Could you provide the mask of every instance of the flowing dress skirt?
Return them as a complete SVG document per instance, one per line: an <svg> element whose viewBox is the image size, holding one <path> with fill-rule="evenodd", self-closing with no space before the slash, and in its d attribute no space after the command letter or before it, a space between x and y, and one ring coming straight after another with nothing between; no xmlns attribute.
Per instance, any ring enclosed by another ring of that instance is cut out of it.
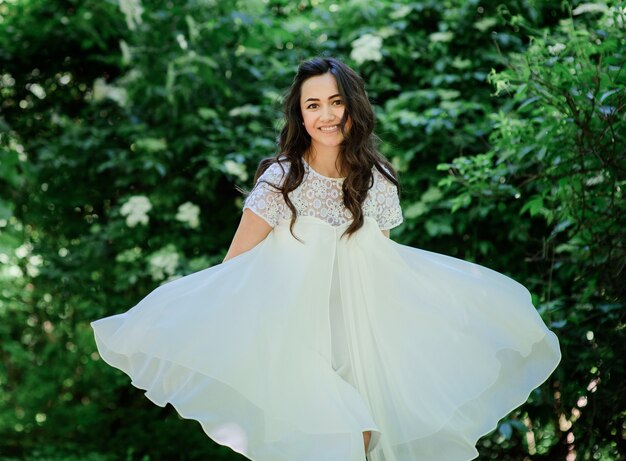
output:
<svg viewBox="0 0 626 461"><path fill-rule="evenodd" d="M336 228L314 217L298 217L294 231L305 243L298 242L290 233L288 221L283 221L256 247L225 262L158 286L129 311L94 321L92 325L99 354L108 364L123 371L156 405L172 404L181 416L197 420L210 438L255 461L365 461L362 431L372 430L368 461L465 461L477 457L476 441L496 427L498 420L526 401L531 391L546 380L561 360L558 339L539 316L525 287L507 276L477 264L396 243L382 235L375 220L366 216L364 226L348 239L340 237L348 224Z"/></svg>

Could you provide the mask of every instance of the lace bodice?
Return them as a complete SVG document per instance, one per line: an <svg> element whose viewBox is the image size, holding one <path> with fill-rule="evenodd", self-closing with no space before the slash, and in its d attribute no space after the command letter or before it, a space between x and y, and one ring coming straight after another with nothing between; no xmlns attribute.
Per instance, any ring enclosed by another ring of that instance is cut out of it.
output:
<svg viewBox="0 0 626 461"><path fill-rule="evenodd" d="M296 189L288 194L297 211L297 216L312 216L320 219L334 226L343 225L352 219L352 215L348 208L343 204L342 178L332 178L319 174L303 160L305 168L305 176L302 182ZM272 227L276 226L281 219L291 220L291 211L285 202L281 192L266 184L263 180L280 185L283 177L283 172L279 163L273 163L259 178L253 189L244 201L243 209L249 208L262 218ZM363 212L365 216L370 216L376 220L381 230L391 229L402 223L403 218L396 186L392 183L373 166L374 183L363 204ZM282 162L283 168L288 172L289 162Z"/></svg>

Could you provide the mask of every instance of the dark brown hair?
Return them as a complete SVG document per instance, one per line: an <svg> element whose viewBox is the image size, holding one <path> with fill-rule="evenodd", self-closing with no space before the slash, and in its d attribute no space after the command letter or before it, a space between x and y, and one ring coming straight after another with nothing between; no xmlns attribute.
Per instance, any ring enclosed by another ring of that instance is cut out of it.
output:
<svg viewBox="0 0 626 461"><path fill-rule="evenodd" d="M282 185L265 182L281 192L287 205L292 212L290 227L292 235L296 217L296 209L287 194L296 189L302 182L305 170L303 156L311 144L311 138L304 126L300 105L301 89L303 82L309 78L330 72L335 77L339 93L344 102L345 110L340 125L344 138L341 144L338 157L339 171L346 172L342 187L344 205L352 212L353 220L343 235L350 235L364 225L362 205L374 183L372 169L373 165L400 190L396 172L391 164L377 149L378 139L374 133L375 117L361 77L344 63L334 58L319 57L301 63L294 79L284 98L283 108L285 123L278 139L279 152L273 157L264 159L260 162L254 178L254 184L267 168L274 163L278 163L285 172L282 162L290 162L287 174L283 176ZM351 127L346 134L345 126L349 116L351 121Z"/></svg>

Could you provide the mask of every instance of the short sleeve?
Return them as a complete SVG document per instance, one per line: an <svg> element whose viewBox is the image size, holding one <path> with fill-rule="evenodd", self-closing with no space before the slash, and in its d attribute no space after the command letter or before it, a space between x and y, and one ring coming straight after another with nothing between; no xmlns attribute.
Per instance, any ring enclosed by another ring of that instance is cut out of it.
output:
<svg viewBox="0 0 626 461"><path fill-rule="evenodd" d="M381 230L388 230L398 226L403 222L402 210L400 204L397 186L382 175L379 175L380 183L377 188L377 195L376 199L377 205L377 212L376 219Z"/></svg>
<svg viewBox="0 0 626 461"><path fill-rule="evenodd" d="M273 163L261 174L252 190L245 200L242 209L249 208L267 222L271 227L275 227L279 221L284 210L284 199L280 190L275 188L270 184L280 185L283 175L283 171L278 163Z"/></svg>

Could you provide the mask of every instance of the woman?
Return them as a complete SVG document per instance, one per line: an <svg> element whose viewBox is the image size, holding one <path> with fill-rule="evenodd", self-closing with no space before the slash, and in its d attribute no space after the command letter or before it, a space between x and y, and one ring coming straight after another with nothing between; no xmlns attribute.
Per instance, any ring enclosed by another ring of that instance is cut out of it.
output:
<svg viewBox="0 0 626 461"><path fill-rule="evenodd" d="M495 428L499 419L527 400L529 393L548 378L561 359L558 340L538 316L525 287L504 275L477 264L398 244L389 238L389 230L402 222L396 172L375 147L373 112L360 77L338 59L320 58L302 63L285 100L285 120L276 157L262 161L255 177L255 187L245 200L242 217L223 263L161 285L127 312L92 322L99 351L106 362L124 371L158 405L172 404L183 417L197 419L210 437L255 461L462 461L475 458L478 438Z"/></svg>

